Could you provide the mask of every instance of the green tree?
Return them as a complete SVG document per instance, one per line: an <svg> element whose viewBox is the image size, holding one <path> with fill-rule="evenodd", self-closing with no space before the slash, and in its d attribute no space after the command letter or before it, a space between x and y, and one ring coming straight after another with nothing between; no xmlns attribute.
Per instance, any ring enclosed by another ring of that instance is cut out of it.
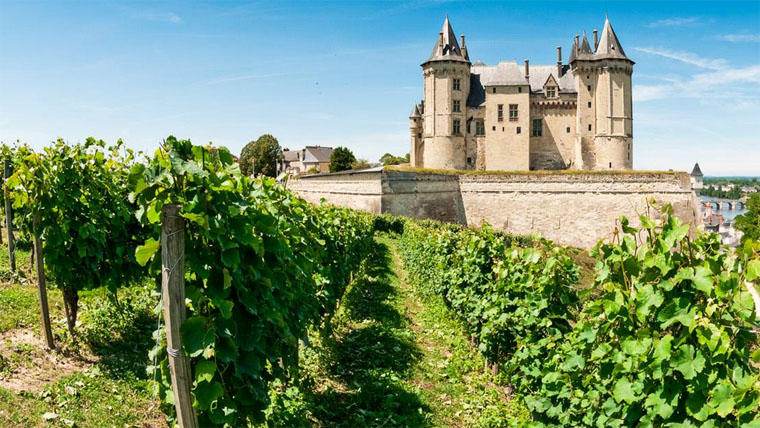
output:
<svg viewBox="0 0 760 428"><path fill-rule="evenodd" d="M760 193L753 193L749 199L746 205L748 211L744 214L736 217L735 222L735 227L743 232L742 243L751 240L760 241Z"/></svg>
<svg viewBox="0 0 760 428"><path fill-rule="evenodd" d="M356 170L367 169L371 167L370 163L365 159L358 159L353 163L351 168L352 170Z"/></svg>
<svg viewBox="0 0 760 428"><path fill-rule="evenodd" d="M389 153L385 153L379 160L383 165L398 165L404 163L408 163L410 160L410 156L408 153L403 157L395 156Z"/></svg>
<svg viewBox="0 0 760 428"><path fill-rule="evenodd" d="M357 161L353 153L350 149L343 147L337 147L332 153L330 159L330 163L329 168L330 172L337 172L352 169L352 165Z"/></svg>
<svg viewBox="0 0 760 428"><path fill-rule="evenodd" d="M240 168L243 175L248 176L258 174L274 177L277 172L277 162L281 149L278 140L270 134L264 134L255 141L250 142L242 149L239 161Z"/></svg>

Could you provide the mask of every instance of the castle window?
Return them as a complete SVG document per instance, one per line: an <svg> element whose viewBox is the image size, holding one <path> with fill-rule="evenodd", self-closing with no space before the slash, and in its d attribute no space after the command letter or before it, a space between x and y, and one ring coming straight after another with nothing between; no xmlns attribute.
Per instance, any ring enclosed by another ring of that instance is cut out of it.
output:
<svg viewBox="0 0 760 428"><path fill-rule="evenodd" d="M497 109L497 115L498 121L502 121L503 119L503 104L498 104Z"/></svg>
<svg viewBox="0 0 760 428"><path fill-rule="evenodd" d="M492 89L492 93L496 93L496 89L494 86Z"/></svg>
<svg viewBox="0 0 760 428"><path fill-rule="evenodd" d="M459 91L460 89L460 80L459 78L455 78L454 80L453 78L453 90Z"/></svg>
<svg viewBox="0 0 760 428"><path fill-rule="evenodd" d="M454 120L453 121L453 128L452 132L453 134L457 135L461 133L461 124L460 120L456 119Z"/></svg>
<svg viewBox="0 0 760 428"><path fill-rule="evenodd" d="M592 106L592 104L589 100L588 104L588 108L591 108Z"/></svg>
<svg viewBox="0 0 760 428"><path fill-rule="evenodd" d="M542 135L542 119L534 119L532 122L532 136L535 137L541 137Z"/></svg>
<svg viewBox="0 0 760 428"><path fill-rule="evenodd" d="M611 170L612 166L612 164L610 161L609 163L609 167Z"/></svg>
<svg viewBox="0 0 760 428"><path fill-rule="evenodd" d="M476 135L481 136L485 135L485 129L484 122L480 120L476 120L478 121L475 121L476 133Z"/></svg>
<svg viewBox="0 0 760 428"><path fill-rule="evenodd" d="M588 130L591 131L592 131L592 126L590 123L588 126Z"/></svg>
<svg viewBox="0 0 760 428"><path fill-rule="evenodd" d="M493 131L496 131L496 127L494 125L492 128Z"/></svg>
<svg viewBox="0 0 760 428"><path fill-rule="evenodd" d="M516 133L519 134L521 133L521 127L518 126L516 129Z"/></svg>
<svg viewBox="0 0 760 428"><path fill-rule="evenodd" d="M516 104L510 104L509 107L509 118L511 121L519 119L518 118L518 105Z"/></svg>
<svg viewBox="0 0 760 428"><path fill-rule="evenodd" d="M468 164L472 164L472 159L471 157L467 157L467 162Z"/></svg>
<svg viewBox="0 0 760 428"><path fill-rule="evenodd" d="M571 128L569 127L566 128L566 133L570 133L571 132Z"/></svg>
<svg viewBox="0 0 760 428"><path fill-rule="evenodd" d="M461 112L460 100L453 100L453 112Z"/></svg>
<svg viewBox="0 0 760 428"><path fill-rule="evenodd" d="M587 88L589 92L592 90L591 87L591 85L588 85Z"/></svg>
<svg viewBox="0 0 760 428"><path fill-rule="evenodd" d="M556 96L556 88L554 87L547 87L546 90L546 97L549 98L555 98Z"/></svg>
<svg viewBox="0 0 760 428"><path fill-rule="evenodd" d="M521 93L522 91L522 87L518 87L518 93Z"/></svg>
<svg viewBox="0 0 760 428"><path fill-rule="evenodd" d="M471 133L471 120L468 120L466 123L466 133L469 134Z"/></svg>

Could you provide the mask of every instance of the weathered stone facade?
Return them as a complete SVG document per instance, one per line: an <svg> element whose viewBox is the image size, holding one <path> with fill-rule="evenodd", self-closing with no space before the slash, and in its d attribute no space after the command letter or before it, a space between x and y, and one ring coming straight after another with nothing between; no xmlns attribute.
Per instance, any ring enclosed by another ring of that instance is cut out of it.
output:
<svg viewBox="0 0 760 428"><path fill-rule="evenodd" d="M676 215L695 226L701 226L699 202L691 187L689 174L685 173L652 173L634 172L596 173L490 174L439 174L387 169L315 176L290 181L287 186L307 200L318 204L323 197L330 203L376 213L387 213L417 218L429 218L475 226L487 222L498 229L515 234L539 234L561 244L590 249L600 239L611 237L621 215L627 216L633 225L639 225L639 215L646 212L648 199L653 198L660 204L671 204Z"/></svg>
<svg viewBox="0 0 760 428"><path fill-rule="evenodd" d="M523 67L510 60L490 67L480 62L471 64L464 36L459 43L447 17L430 57L422 64L424 83L424 100L414 106L410 118L411 166L437 169L518 171L575 169L582 170L632 170L632 92L631 77L634 63L625 54L608 20L599 39L594 29L594 49L584 33L582 41L576 35L567 64L563 64L561 48L557 48L558 60L556 65L531 65L527 59Z"/></svg>

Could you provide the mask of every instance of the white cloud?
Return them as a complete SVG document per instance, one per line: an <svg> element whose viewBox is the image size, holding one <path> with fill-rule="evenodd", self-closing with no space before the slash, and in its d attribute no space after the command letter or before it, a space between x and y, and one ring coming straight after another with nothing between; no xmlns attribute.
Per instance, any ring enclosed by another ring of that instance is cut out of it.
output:
<svg viewBox="0 0 760 428"><path fill-rule="evenodd" d="M731 42L749 42L760 43L760 34L724 34L722 35L718 35L716 39Z"/></svg>
<svg viewBox="0 0 760 428"><path fill-rule="evenodd" d="M696 66L702 68L714 70L719 70L726 67L726 61L723 59L713 59L701 57L693 53L681 51L673 51L665 49L653 47L635 47L634 50L675 60Z"/></svg>
<svg viewBox="0 0 760 428"><path fill-rule="evenodd" d="M649 27L672 27L683 26L693 24L699 22L699 18L693 17L678 17L676 18L671 18L659 20L648 24Z"/></svg>
<svg viewBox="0 0 760 428"><path fill-rule="evenodd" d="M172 23L180 23L182 20L182 18L176 14L171 12L166 15L166 21Z"/></svg>

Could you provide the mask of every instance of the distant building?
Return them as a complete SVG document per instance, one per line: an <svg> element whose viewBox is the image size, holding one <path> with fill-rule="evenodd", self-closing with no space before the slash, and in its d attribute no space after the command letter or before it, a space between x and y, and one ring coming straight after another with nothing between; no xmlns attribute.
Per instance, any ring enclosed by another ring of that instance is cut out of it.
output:
<svg viewBox="0 0 760 428"><path fill-rule="evenodd" d="M472 64L463 34L459 43L447 16L429 58L421 64L424 82L424 100L413 106L410 116L411 164L416 167L464 170L625 170L632 169L633 112L632 107L632 75L634 62L627 57L609 21L605 22L600 37L595 29L592 40L576 35L567 62L563 63L561 47L557 47L557 63L550 65L531 65L527 59L523 68L513 61L504 61L494 65L487 65L480 61Z"/></svg>
<svg viewBox="0 0 760 428"><path fill-rule="evenodd" d="M698 195L700 193L699 191L704 187L703 182L703 174L700 168L698 163L696 162L690 175L692 187Z"/></svg>
<svg viewBox="0 0 760 428"><path fill-rule="evenodd" d="M283 149L280 163L278 166L278 173L286 172L293 174L305 173L313 169L319 172L329 172L329 168L330 158L333 151L332 147L312 146L306 146L304 149L296 150Z"/></svg>
<svg viewBox="0 0 760 428"><path fill-rule="evenodd" d="M742 192L746 194L759 192L757 187L749 186L743 186L741 189Z"/></svg>

